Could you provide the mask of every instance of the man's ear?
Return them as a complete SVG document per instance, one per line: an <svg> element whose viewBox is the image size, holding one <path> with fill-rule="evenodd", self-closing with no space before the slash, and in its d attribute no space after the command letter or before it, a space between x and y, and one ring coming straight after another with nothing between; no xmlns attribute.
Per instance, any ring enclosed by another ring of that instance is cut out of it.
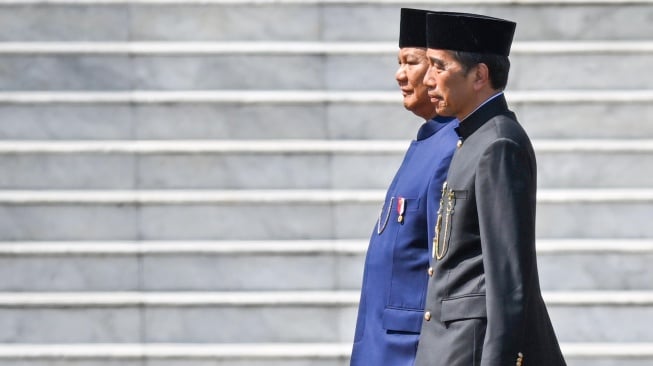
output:
<svg viewBox="0 0 653 366"><path fill-rule="evenodd" d="M491 82L489 76L489 69L486 64L482 63L478 63L475 68L473 78L474 76L473 85L475 90L478 91L489 85L491 88Z"/></svg>

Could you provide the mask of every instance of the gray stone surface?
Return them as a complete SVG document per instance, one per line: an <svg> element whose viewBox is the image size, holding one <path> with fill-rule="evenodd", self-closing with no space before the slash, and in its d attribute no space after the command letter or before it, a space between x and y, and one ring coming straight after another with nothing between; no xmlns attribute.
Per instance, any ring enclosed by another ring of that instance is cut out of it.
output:
<svg viewBox="0 0 653 366"><path fill-rule="evenodd" d="M266 189L284 189L290 187L298 189L320 189L330 187L333 174L338 166L333 167L329 155L323 154L274 154L268 157L256 154L225 155L221 154L173 155L164 155L158 154L153 156L144 156L140 157L138 173L139 177L139 186L148 189L167 188L191 188Z"/></svg>
<svg viewBox="0 0 653 366"><path fill-rule="evenodd" d="M80 307L66 308L46 307L22 308L0 308L0 342L7 343L33 343L37 344L52 343L127 343L139 342L141 338L141 330L143 326L140 309L116 307L108 308L86 308Z"/></svg>
<svg viewBox="0 0 653 366"><path fill-rule="evenodd" d="M73 105L69 104L47 105L0 105L0 139L127 139L131 138L152 139L400 139L407 141L414 138L421 122L419 118L404 109L399 95L396 104L390 103L277 104L273 103L230 105L226 104L182 103L148 105L144 104ZM653 105L644 102L550 103L521 103L509 103L520 121L533 139L578 138L650 138L653 134L653 124L641 123L653 118Z"/></svg>
<svg viewBox="0 0 653 366"><path fill-rule="evenodd" d="M646 34L652 34L650 19L652 8L647 4L634 5L612 4L577 5L556 3L549 5L536 4L530 5L500 5L496 4L476 5L437 6L438 11L458 11L479 13L513 20L519 23L514 37L518 40L550 40L567 39L571 40L592 39L600 40L609 39L647 39ZM365 4L347 5L335 4L324 8L324 23L323 38L329 40L397 40L398 27L380 27L379 24L398 24L400 7L430 8L422 4L403 3L399 5L391 4L383 6L376 4ZM633 27L619 27L614 24L629 24ZM355 24L357 31L352 32L351 27Z"/></svg>
<svg viewBox="0 0 653 366"><path fill-rule="evenodd" d="M0 256L0 275L3 279L0 290L10 292L67 291L136 291L141 289L141 277L139 258L135 256L100 255L86 256L73 255L57 256L43 254L45 255L13 256Z"/></svg>
<svg viewBox="0 0 653 366"><path fill-rule="evenodd" d="M318 304L310 306L288 305L203 305L199 303L183 306L129 306L85 308L81 306L61 308L47 306L1 309L3 326L0 335L3 342L14 343L73 343L77 342L100 343L114 343L137 342L140 337L147 343L189 343L298 342L350 342L353 336L356 305L326 305ZM573 306L549 304L548 309L558 337L561 342L651 342L653 337L648 327L653 317L653 307L617 305ZM616 320L623 325L616 329L613 325Z"/></svg>
<svg viewBox="0 0 653 366"><path fill-rule="evenodd" d="M538 258L538 268L541 287L545 291L601 290L625 291L630 290L653 290L653 282L649 279L653 278L653 271L650 264L653 257L653 253L640 253L624 254L597 251L590 253L539 253ZM615 250L620 247L619 241L614 239Z"/></svg>
<svg viewBox="0 0 653 366"><path fill-rule="evenodd" d="M118 205L95 206L55 205L44 204L46 205L0 205L0 240L8 241L19 240L72 240L93 238L103 240L137 239L138 235L139 222L136 209L132 206L122 207Z"/></svg>
<svg viewBox="0 0 653 366"><path fill-rule="evenodd" d="M278 104L270 103L257 105L241 104L187 104L165 105L137 105L133 108L136 136L143 139L268 139L323 139L329 136L325 113L328 107L322 104Z"/></svg>
<svg viewBox="0 0 653 366"><path fill-rule="evenodd" d="M35 105L22 105L0 104L0 139L13 140L33 139L40 140L129 139L133 137L132 132L138 124L132 121L132 108L126 104L119 105L115 104L103 105L75 105L57 104Z"/></svg>
<svg viewBox="0 0 653 366"><path fill-rule="evenodd" d="M4 4L0 9L0 32L3 40L120 40L129 38L137 40L316 40L350 41L355 40L393 41L397 39L398 26L384 26L398 23L400 7L429 8L423 4L372 4L366 3L338 4L260 4L256 6L245 4L139 4L50 4L37 6ZM510 19L519 23L515 37L520 40L546 39L550 40L563 39L575 40L590 39L647 39L653 32L650 20L652 10L648 4L556 4L547 5L540 4L504 5L493 4L459 5L440 5L437 10L476 12ZM79 23L68 19L82 19Z"/></svg>
<svg viewBox="0 0 653 366"><path fill-rule="evenodd" d="M0 9L0 40L5 42L14 41L123 41L129 40L129 12L127 7L123 5L79 4L41 4L37 6L25 4L1 4Z"/></svg>
<svg viewBox="0 0 653 366"><path fill-rule="evenodd" d="M653 316L653 306L609 306L548 306L548 310L559 341L566 342L651 342L653 335L649 325ZM621 325L615 328L615 322Z"/></svg>
<svg viewBox="0 0 653 366"><path fill-rule="evenodd" d="M189 360L146 360L145 366L234 366L345 366L349 365L349 360L338 357L324 359L321 357L309 357L298 359L263 359L252 357L243 357L243 358L228 360L203 361Z"/></svg>
<svg viewBox="0 0 653 366"><path fill-rule="evenodd" d="M531 137L538 138L564 139L569 138L618 138L633 139L650 138L653 134L653 128L650 124L640 122L651 120L653 116L653 106L649 103L597 102L599 103L540 103L536 104L522 103L510 103L511 107Z"/></svg>
<svg viewBox="0 0 653 366"><path fill-rule="evenodd" d="M3 366L346 366L350 364L348 358L342 357L301 357L285 358L275 357L271 358L249 357L234 358L228 359L201 358L187 357L167 359L153 358L145 358L141 360L121 359L117 360L107 359L69 359L38 357L35 359L24 359L20 360L10 359L2 359ZM625 366L631 366L630 363Z"/></svg>
<svg viewBox="0 0 653 366"><path fill-rule="evenodd" d="M366 237L377 218L380 205L376 203L325 203L317 204L280 202L268 204L257 203L193 204L108 204L94 205L53 204L5 205L0 206L1 240L88 240L135 239L158 240L194 239L256 240L283 239L345 239ZM653 213L653 207L646 201L636 202L609 202L587 203L577 202L549 203L543 202L538 205L536 236L543 238L638 238L653 236L653 229L646 221Z"/></svg>
<svg viewBox="0 0 653 366"><path fill-rule="evenodd" d="M0 90L20 91L31 90L41 91L52 90L70 90L74 91L83 90L129 90L134 83L128 56L98 56L86 55L75 57L27 55L2 55L3 61L0 70Z"/></svg>
<svg viewBox="0 0 653 366"><path fill-rule="evenodd" d="M116 361L108 360L41 359L33 360L3 360L3 365L10 366L345 366L349 364L348 359L314 359L310 358L296 359L250 359L246 358L242 359L222 360L200 360L190 358L186 359L165 360L151 359L146 359L141 361L123 360ZM616 357L608 358L598 358L594 357L582 358L572 358L566 357L567 366L649 366L653 360L648 357L640 358L620 358Z"/></svg>
<svg viewBox="0 0 653 366"><path fill-rule="evenodd" d="M300 306L258 307L240 306L236 307L194 306L195 307L176 308L156 307L145 310L145 342L195 342L200 343L286 342L330 342L349 341L353 338L355 322L352 322L352 313L356 312L356 306L339 307L321 306Z"/></svg>
<svg viewBox="0 0 653 366"><path fill-rule="evenodd" d="M537 208L537 223L536 236L544 238L646 238L653 236L653 231L648 223L648 219L653 213L653 207L650 202L632 203L625 202L619 203L575 203L571 202L562 204L554 203L540 203Z"/></svg>
<svg viewBox="0 0 653 366"><path fill-rule="evenodd" d="M359 289L362 277L362 256L346 256L309 254L301 255L283 255L263 254L231 255L219 254L215 255L199 254L198 255L148 256L143 259L143 286L148 290L160 291L189 290L198 291L217 290L221 291L300 290ZM169 268L176 268L172 272Z"/></svg>
<svg viewBox="0 0 653 366"><path fill-rule="evenodd" d="M259 40L274 41L283 40L302 41L319 39L322 29L321 19L323 15L321 6L307 6L300 4L259 4L255 6L244 4L223 4L219 5L203 4L174 4L166 6L134 5L130 6L130 34L133 39L144 40L174 40L197 41L215 40L228 41Z"/></svg>
<svg viewBox="0 0 653 366"><path fill-rule="evenodd" d="M0 169L6 173L0 176L0 188L5 189L69 189L73 188L92 189L133 189L138 187L135 172L138 168L137 161L134 156L118 154L40 154L0 154Z"/></svg>
<svg viewBox="0 0 653 366"><path fill-rule="evenodd" d="M648 174L641 169L653 168L653 155L647 151L631 153L617 152L604 152L596 151L564 153L558 152L536 152L538 165L538 183L540 187L549 188L637 188L653 186L653 174Z"/></svg>
<svg viewBox="0 0 653 366"><path fill-rule="evenodd" d="M54 256L45 254L39 255L17 255L0 257L0 273L5 279L0 286L2 291L192 291L238 291L359 290L361 284L364 255L326 253L320 254L210 254L199 252L194 254L152 254L140 255L106 254ZM586 253L541 253L538 258L541 287L546 291L595 290L652 290L653 286L650 279L653 274L650 264L653 257L652 253L620 253L597 251ZM615 239L615 251L621 247Z"/></svg>
<svg viewBox="0 0 653 366"><path fill-rule="evenodd" d="M121 70L125 77L133 80L132 88L144 90L203 90L220 89L289 90L321 89L325 88L324 58L316 55L300 55L286 56L264 55L243 55L205 56L192 55L184 56L132 57L130 68Z"/></svg>
<svg viewBox="0 0 653 366"><path fill-rule="evenodd" d="M604 357L606 358L597 357L571 358L567 357L566 360L568 366L638 366L645 366L650 365L653 361L650 357L625 357L621 358L617 357Z"/></svg>
<svg viewBox="0 0 653 366"><path fill-rule="evenodd" d="M176 206L153 205L142 207L140 214L141 230L141 237L145 239L211 239L220 238L229 240L234 239L319 239L360 237L361 227L338 227L337 218L332 218L339 213L326 205L304 204L293 204L267 205L243 203L241 204ZM361 207L370 221L365 230L371 226L375 220L376 208ZM350 214L347 219L353 219Z"/></svg>
<svg viewBox="0 0 653 366"><path fill-rule="evenodd" d="M2 359L3 365L10 366L143 366L144 361L138 360L131 360L99 359L75 359L59 357L54 358L42 357L32 357L28 358L8 358ZM200 363L196 364L189 360L184 360L190 366L205 366Z"/></svg>
<svg viewBox="0 0 653 366"><path fill-rule="evenodd" d="M326 55L304 54L282 55L154 55L11 55L3 58L4 73L0 73L0 90L212 90L216 89L245 90L398 90L394 75L397 68L396 54ZM653 77L646 71L653 60L653 53L637 53L523 54L519 53L512 56L508 90L575 89L599 89L608 90L647 89L653 82Z"/></svg>

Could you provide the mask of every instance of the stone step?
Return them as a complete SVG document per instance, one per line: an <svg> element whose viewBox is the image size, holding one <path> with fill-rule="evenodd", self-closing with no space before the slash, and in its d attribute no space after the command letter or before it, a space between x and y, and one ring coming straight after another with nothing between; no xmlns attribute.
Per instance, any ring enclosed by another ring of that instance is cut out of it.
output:
<svg viewBox="0 0 653 366"><path fill-rule="evenodd" d="M367 239L327 241L314 240L298 241L196 241L132 242L5 242L0 245L0 291L32 292L39 291L230 291L360 290ZM546 291L571 290L653 290L651 262L653 258L653 242L649 239L585 239L538 239L538 257L541 287Z"/></svg>
<svg viewBox="0 0 653 366"><path fill-rule="evenodd" d="M351 342L353 335L359 291L303 291L299 292L168 292L146 293L141 292L115 293L0 293L0 314L4 324L0 329L0 343L132 343L136 342L163 343L319 342ZM575 291L545 293L544 297L560 342L653 342L653 333L649 326L653 318L653 293L645 291ZM621 323L617 330L614 326L615 320Z"/></svg>
<svg viewBox="0 0 653 366"><path fill-rule="evenodd" d="M239 190L87 191L11 191L0 191L0 240L169 240L182 239L207 240L342 239L368 236L378 216L384 194L383 190ZM647 221L653 214L653 190L645 189L543 189L538 192L537 236L543 238L640 238L653 237L653 227Z"/></svg>
<svg viewBox="0 0 653 366"><path fill-rule="evenodd" d="M167 1L135 0L108 1L104 0L57 0L44 2L40 0L13 0L0 2L0 41L51 41L64 40L87 41L164 40L215 40L228 41L251 40L311 40L348 41L353 40L396 41L398 32L399 8L406 5L398 1L326 0L289 0L279 1L233 0L187 0ZM468 11L511 19L519 23L515 37L519 40L546 39L647 39L653 30L650 20L653 11L650 0L573 0L569 1L525 0L508 1L504 0L456 0L434 1L418 0L410 2L411 6L447 11ZM74 23L69 19L80 19Z"/></svg>
<svg viewBox="0 0 653 366"><path fill-rule="evenodd" d="M252 343L230 344L148 344L132 343L130 344L57 344L45 345L23 344L10 344L0 345L0 358L5 366L41 366L45 365L90 366L122 365L127 366L201 366L213 361L225 366L347 366L351 348L351 343ZM569 366L648 366L653 360L653 343L562 343L561 347Z"/></svg>
<svg viewBox="0 0 653 366"><path fill-rule="evenodd" d="M208 364L226 366L345 366L349 364L348 360L352 344L340 343L253 343L231 344L194 344L178 343L172 344L132 343L128 344L55 344L50 345L18 344L8 344L0 346L0 360L6 366L28 365L32 366L55 365L78 366L103 366L107 365L136 366L204 366Z"/></svg>
<svg viewBox="0 0 653 366"><path fill-rule="evenodd" d="M274 43L267 46L250 42L233 44L211 43L101 43L96 45L87 43L0 43L0 57L4 59L5 77L0 76L0 90L125 90L136 89L153 90L269 89L286 90L302 89L313 90L383 90L396 91L398 87L394 77L397 67L397 45L386 43ZM653 78L646 70L653 61L653 42L604 42L531 42L517 43L511 55L511 73L507 90L552 89L645 89L653 83ZM228 73L214 70L230 70Z"/></svg>
<svg viewBox="0 0 653 366"><path fill-rule="evenodd" d="M402 107L400 94L396 92L294 91L230 91L217 91L47 92L0 92L0 138L7 139L275 139L414 139L421 120ZM609 138L653 138L653 124L639 122L653 118L653 91L645 89L604 91L588 90L525 91L507 91L506 96L511 107L533 138Z"/></svg>
<svg viewBox="0 0 653 366"><path fill-rule="evenodd" d="M291 187L297 189L383 189L388 186L401 162L409 143L405 141L387 140L366 141L358 140L265 140L231 141L227 140L201 141L186 140L162 141L0 141L0 170L6 173L0 178L0 189L189 189L282 189ZM653 174L642 174L642 167L653 167L653 140L535 140L534 144L538 160L538 180L540 187L551 188L616 188L653 186Z"/></svg>

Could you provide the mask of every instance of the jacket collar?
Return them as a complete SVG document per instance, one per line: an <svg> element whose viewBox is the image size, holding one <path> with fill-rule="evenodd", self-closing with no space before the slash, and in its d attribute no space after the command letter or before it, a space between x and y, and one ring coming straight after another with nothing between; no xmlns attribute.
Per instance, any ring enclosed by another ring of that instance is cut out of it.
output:
<svg viewBox="0 0 653 366"><path fill-rule="evenodd" d="M482 126L487 121L498 115L506 115L513 119L516 119L514 113L509 110L504 95L502 93L488 101L467 117L463 121L459 123L459 127L455 129L457 133L462 140L466 139Z"/></svg>
<svg viewBox="0 0 653 366"><path fill-rule="evenodd" d="M444 127L449 123L455 121L455 117L447 117L437 116L432 119L424 123L420 128L418 132L416 140L418 141L423 140L430 137Z"/></svg>

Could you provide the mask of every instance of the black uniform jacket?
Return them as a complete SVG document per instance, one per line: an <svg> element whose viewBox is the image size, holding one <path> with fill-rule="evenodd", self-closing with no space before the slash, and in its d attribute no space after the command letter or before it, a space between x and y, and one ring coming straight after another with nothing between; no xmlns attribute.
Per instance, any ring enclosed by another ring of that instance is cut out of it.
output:
<svg viewBox="0 0 653 366"><path fill-rule="evenodd" d="M439 218L432 224L436 226L432 251L433 255L424 316L415 366L560 366L565 364L540 291L535 249L536 163L531 141L510 111L502 94L488 102L463 121L457 131L462 141L452 160L443 192Z"/></svg>

